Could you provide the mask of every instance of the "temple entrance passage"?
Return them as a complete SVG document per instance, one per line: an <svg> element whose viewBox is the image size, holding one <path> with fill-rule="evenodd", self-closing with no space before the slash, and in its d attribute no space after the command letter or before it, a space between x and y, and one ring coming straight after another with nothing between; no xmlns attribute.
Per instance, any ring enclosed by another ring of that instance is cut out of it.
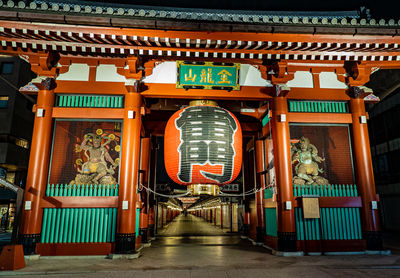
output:
<svg viewBox="0 0 400 278"><path fill-rule="evenodd" d="M199 236L222 236L227 235L228 229L222 229L204 221L202 218L189 214L185 215L181 214L174 219L169 225L167 225L165 229L161 230L157 236L168 237L174 237L178 236L182 237Z"/></svg>
<svg viewBox="0 0 400 278"><path fill-rule="evenodd" d="M180 214L156 234L156 239L151 242L151 247L141 249L140 263L152 265L153 268L166 267L174 269L179 269L187 267L200 266L206 267L210 266L221 267L228 265L232 267L241 265L243 258L246 258L246 262L254 263L272 257L269 250L260 246L254 246L249 240L241 238L239 233L231 233L229 228L220 229L220 227L208 222L201 217L195 216L191 214Z"/></svg>

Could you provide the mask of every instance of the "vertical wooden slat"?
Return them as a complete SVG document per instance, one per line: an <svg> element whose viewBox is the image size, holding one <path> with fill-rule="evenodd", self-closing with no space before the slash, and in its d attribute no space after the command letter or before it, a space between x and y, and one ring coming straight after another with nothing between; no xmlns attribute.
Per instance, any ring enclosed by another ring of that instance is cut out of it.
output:
<svg viewBox="0 0 400 278"><path fill-rule="evenodd" d="M316 229L315 231L316 235L316 239L319 240L320 238L320 229L323 229L321 228L319 223L320 223L319 219L314 219L313 222L314 220L314 225ZM317 185L314 185L314 194L320 196L319 191L319 187L321 186Z"/></svg>
<svg viewBox="0 0 400 278"><path fill-rule="evenodd" d="M358 238L359 239L361 239L362 238L361 227L360 213L360 209L358 208L354 208L355 210L356 219L356 223L358 234L357 232ZM358 196L357 188L355 184L354 187L354 196Z"/></svg>
<svg viewBox="0 0 400 278"><path fill-rule="evenodd" d="M48 233L47 229L48 229L49 226L48 223L49 220L48 219L49 209L48 208L44 208L43 211L42 232L41 235L41 242L46 242L46 237ZM48 183L46 188L45 195L45 196L49 196L50 190L50 186Z"/></svg>
<svg viewBox="0 0 400 278"><path fill-rule="evenodd" d="M326 208L320 208L320 215L321 219L320 220L321 226L321 230L322 240L328 239L327 238L327 233L326 216ZM325 187L327 185L321 185L319 189L319 193L321 197L324 197L324 193Z"/></svg>
<svg viewBox="0 0 400 278"><path fill-rule="evenodd" d="M117 217L117 208L112 208L113 215L112 216L112 229L111 242L114 242L115 240L116 223Z"/></svg>
<svg viewBox="0 0 400 278"><path fill-rule="evenodd" d="M54 241L52 241L56 243L58 242L59 230L60 219L61 217L60 209L56 209L56 218L55 222L54 237ZM55 196L59 196L59 184L56 184L55 192Z"/></svg>
<svg viewBox="0 0 400 278"><path fill-rule="evenodd" d="M341 216L342 225L343 233L343 239L348 239L347 232L348 234L347 220L345 212L345 208L340 208ZM344 197L342 186L343 185L339 185L339 195L342 197Z"/></svg>
<svg viewBox="0 0 400 278"><path fill-rule="evenodd" d="M335 213L334 208L329 208L329 221L331 229L330 228L331 234L331 238L329 239L336 239L336 232L335 217ZM329 185L328 192L328 197L331 197L333 195L332 192L333 191L332 189L333 185Z"/></svg>
<svg viewBox="0 0 400 278"><path fill-rule="evenodd" d="M351 239L355 239L356 237L356 230L353 214L353 208L350 208L348 209L349 213L349 222L351 233L350 237ZM346 189L347 191L347 196L351 197L352 195L350 190L350 186L348 184Z"/></svg>
<svg viewBox="0 0 400 278"><path fill-rule="evenodd" d="M71 229L72 225L71 221L73 216L71 213L72 209L70 208L66 208L68 209L63 209L67 211L67 215L65 219L66 224L65 225L65 229L66 237L64 237L64 242L70 242ZM68 189L64 191L64 196L71 197L72 195L72 184L66 185L67 188Z"/></svg>

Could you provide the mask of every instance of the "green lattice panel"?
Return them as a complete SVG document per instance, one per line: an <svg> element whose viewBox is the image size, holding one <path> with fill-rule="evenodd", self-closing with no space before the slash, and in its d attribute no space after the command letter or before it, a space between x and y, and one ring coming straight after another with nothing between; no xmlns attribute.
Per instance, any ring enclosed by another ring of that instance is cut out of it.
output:
<svg viewBox="0 0 400 278"><path fill-rule="evenodd" d="M117 208L45 208L43 212L42 233L42 243L68 243L91 242L115 242L115 233L117 214ZM64 197L87 196L99 197L118 196L118 185L73 185L53 184L47 186L46 196L52 197L60 196Z"/></svg>
<svg viewBox="0 0 400 278"><path fill-rule="evenodd" d="M294 112L317 113L348 113L347 102L341 101L307 101L293 100L289 100L289 112Z"/></svg>
<svg viewBox="0 0 400 278"><path fill-rule="evenodd" d="M361 239L361 225L359 208L320 208L320 219L304 219L303 217L302 208L296 208L295 211L296 220L297 240L320 240L321 238L325 240L344 240ZM357 189L355 185L294 185L294 197L300 197L304 195L317 195L321 197L357 197Z"/></svg>
<svg viewBox="0 0 400 278"><path fill-rule="evenodd" d="M62 107L77 108L81 107L84 108L123 108L123 96L113 96L91 95L74 95L58 94L56 103L58 107Z"/></svg>

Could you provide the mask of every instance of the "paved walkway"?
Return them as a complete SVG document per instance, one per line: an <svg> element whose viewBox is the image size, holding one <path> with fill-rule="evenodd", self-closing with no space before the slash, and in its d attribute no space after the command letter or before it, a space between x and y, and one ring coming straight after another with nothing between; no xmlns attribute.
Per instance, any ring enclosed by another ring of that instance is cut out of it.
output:
<svg viewBox="0 0 400 278"><path fill-rule="evenodd" d="M239 236L226 233L198 218L191 216L180 216L159 233L162 235L152 242L152 247L142 249L141 258L133 260L112 260L101 258L42 258L38 261L28 263L26 268L13 272L0 272L0 275L10 276L39 277L119 277L172 277L176 278L185 277L191 278L224 277L228 278L239 277L341 277L400 277L400 253L389 256L373 256L369 255L349 256L309 256L288 258L272 256L268 250L262 247L254 246L247 240L243 240ZM206 236L200 235L206 232ZM180 231L184 236L180 235Z"/></svg>
<svg viewBox="0 0 400 278"><path fill-rule="evenodd" d="M161 231L159 233L160 236L219 236L226 235L227 229L222 230L221 228L214 225L205 221L201 218L188 214L187 216L181 215L176 218L168 225Z"/></svg>

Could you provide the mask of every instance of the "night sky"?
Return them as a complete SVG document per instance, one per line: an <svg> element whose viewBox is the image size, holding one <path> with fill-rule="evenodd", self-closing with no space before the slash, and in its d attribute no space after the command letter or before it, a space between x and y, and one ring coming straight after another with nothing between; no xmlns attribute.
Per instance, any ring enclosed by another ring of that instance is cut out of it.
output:
<svg viewBox="0 0 400 278"><path fill-rule="evenodd" d="M175 0L161 1L163 0L119 0L118 2L122 4L128 4L150 6L179 7L190 8L224 9L241 10L246 10L281 11L338 11L359 10L359 7L364 6L368 8L374 18L388 18L400 19L400 0L325 0L290 0L282 1L260 0L219 0L215 1ZM90 2L105 2L116 3L117 1L98 0L96 1L87 1Z"/></svg>

